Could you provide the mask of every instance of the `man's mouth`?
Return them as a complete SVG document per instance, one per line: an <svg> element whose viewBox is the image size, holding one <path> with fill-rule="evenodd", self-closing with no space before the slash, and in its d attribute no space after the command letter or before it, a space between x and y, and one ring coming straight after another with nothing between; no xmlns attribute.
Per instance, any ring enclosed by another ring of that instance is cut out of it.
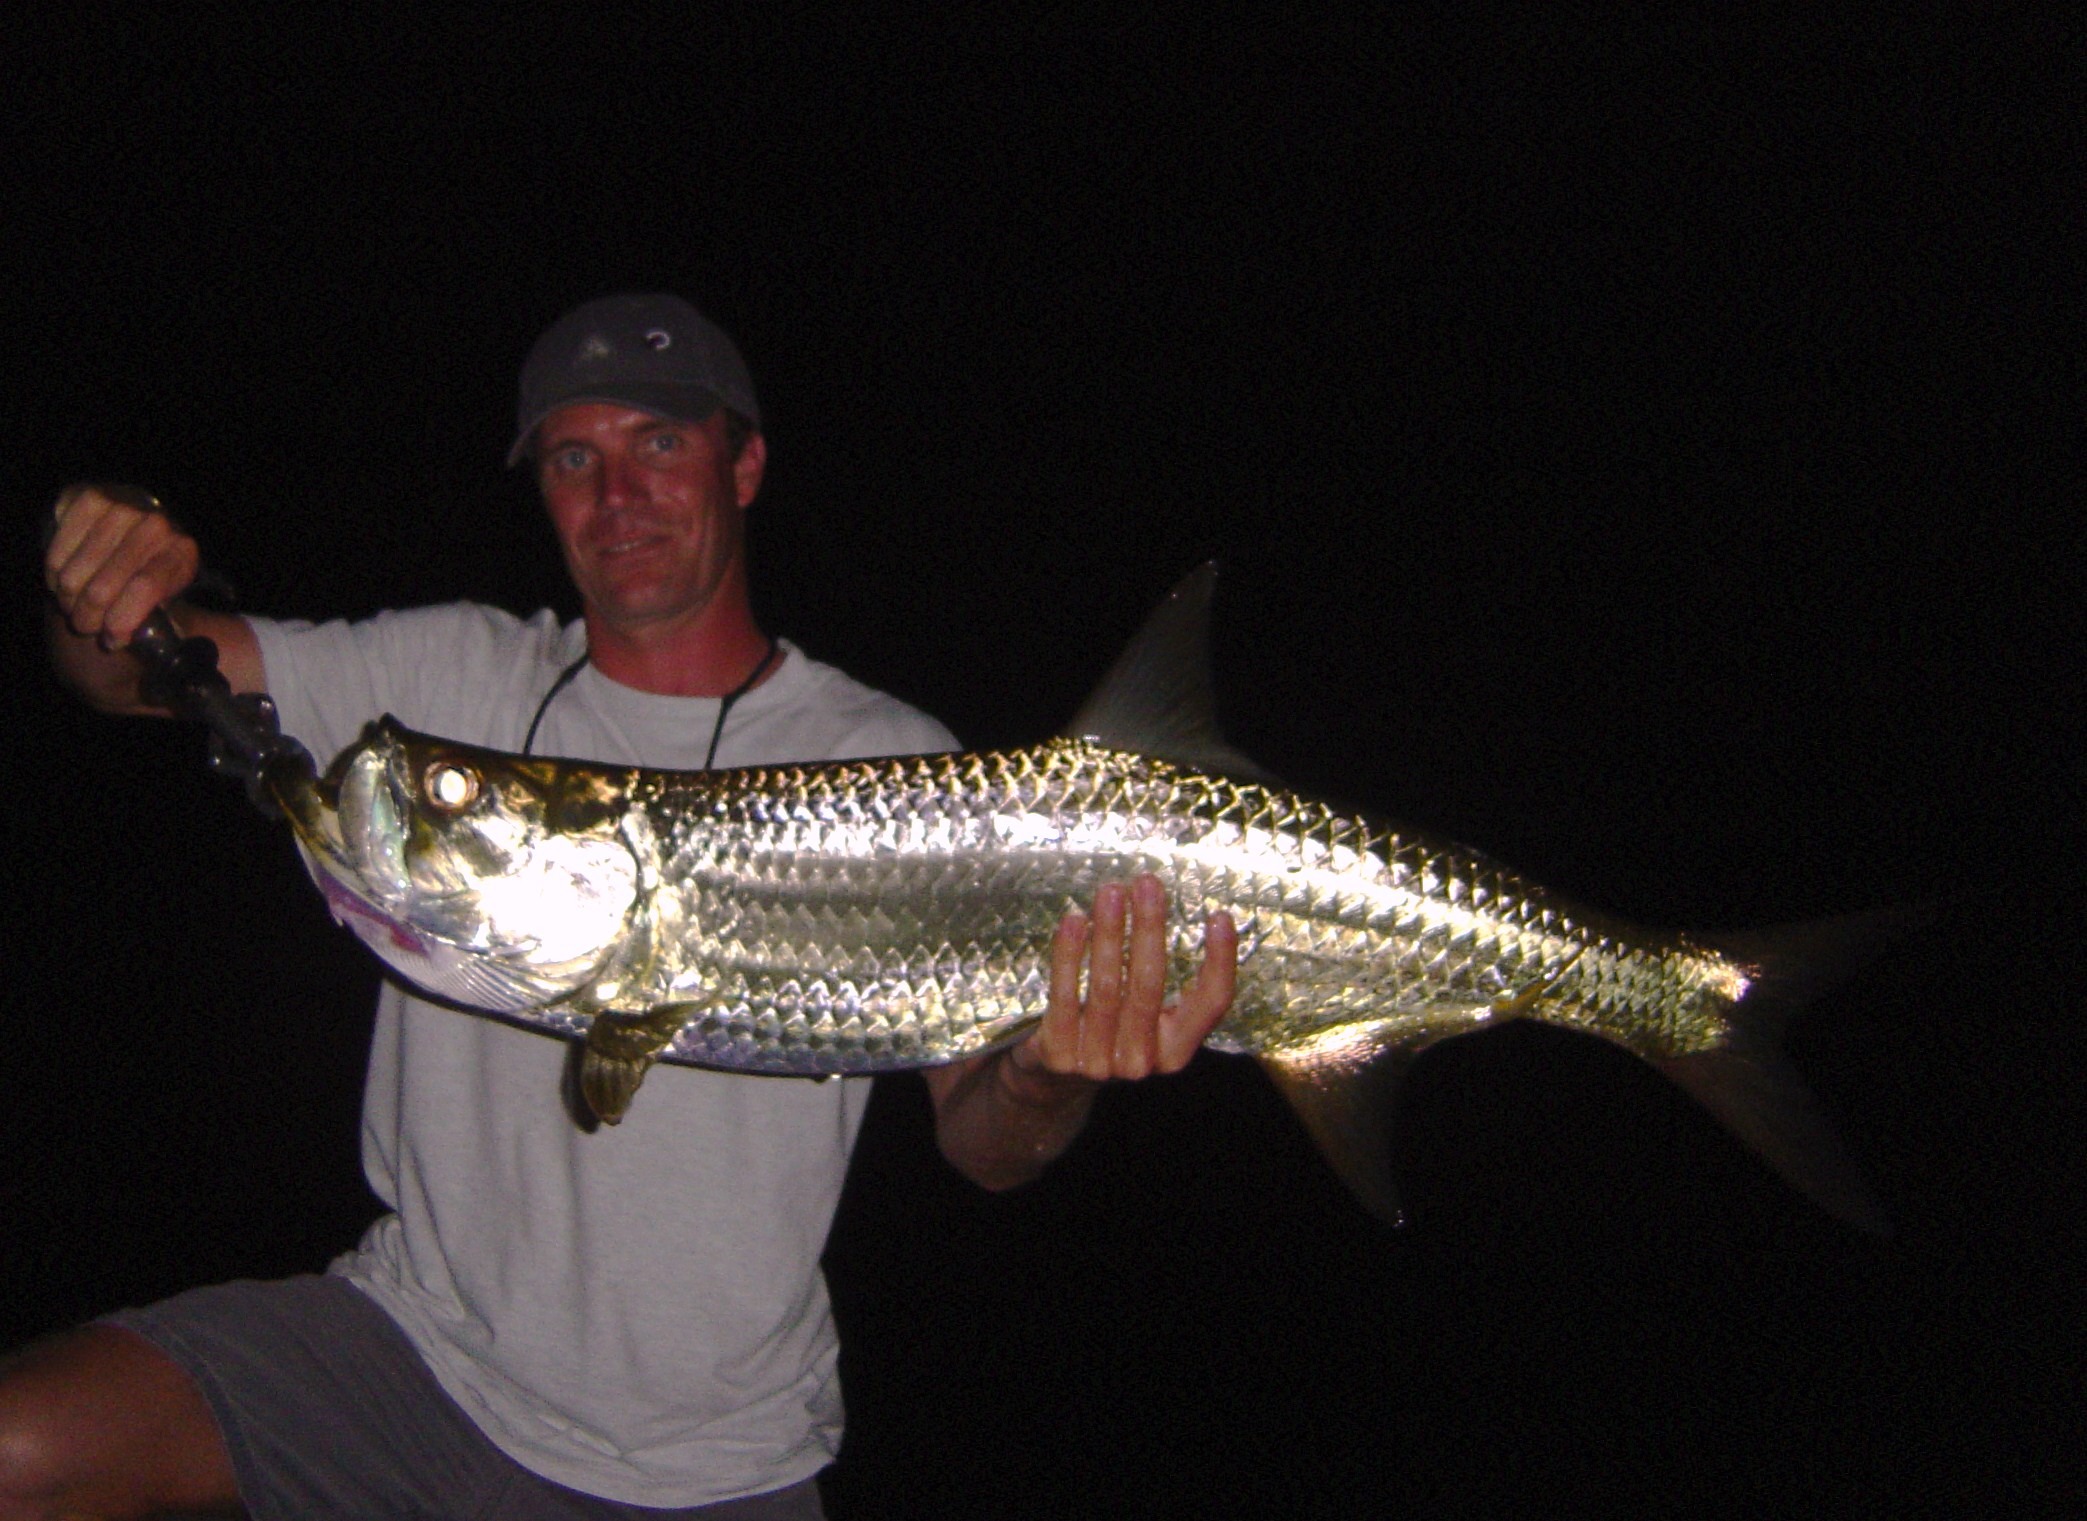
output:
<svg viewBox="0 0 2087 1521"><path fill-rule="evenodd" d="M611 559L643 551L662 542L664 536L649 532L640 532L622 536L596 544L595 551L597 558Z"/></svg>

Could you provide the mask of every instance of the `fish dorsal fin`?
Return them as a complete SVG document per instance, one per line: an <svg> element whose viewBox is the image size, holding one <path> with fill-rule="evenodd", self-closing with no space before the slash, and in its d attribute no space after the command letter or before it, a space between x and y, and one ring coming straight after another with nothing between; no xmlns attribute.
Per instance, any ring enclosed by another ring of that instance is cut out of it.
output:
<svg viewBox="0 0 2087 1521"><path fill-rule="evenodd" d="M1218 732L1209 656L1210 607L1216 581L1217 565L1211 560L1186 576L1154 611L1064 732L1116 750L1169 760L1198 770L1264 783L1274 780L1260 767L1231 747Z"/></svg>

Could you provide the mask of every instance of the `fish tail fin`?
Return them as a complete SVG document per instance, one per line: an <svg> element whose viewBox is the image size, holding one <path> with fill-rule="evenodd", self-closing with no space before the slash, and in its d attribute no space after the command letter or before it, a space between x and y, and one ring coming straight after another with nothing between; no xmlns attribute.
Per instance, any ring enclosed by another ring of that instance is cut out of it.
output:
<svg viewBox="0 0 2087 1521"><path fill-rule="evenodd" d="M1656 1066L1700 1102L1794 1186L1835 1217L1874 1234L1890 1235L1890 1224L1859 1167L1835 1133L1822 1107L1781 1052L1782 1034L1793 1016L1814 998L1870 961L1887 941L1932 917L1928 908L1901 908L1710 938L1712 945L1748 969L1751 985L1732 1012L1732 1037L1718 1049L1653 1060Z"/></svg>

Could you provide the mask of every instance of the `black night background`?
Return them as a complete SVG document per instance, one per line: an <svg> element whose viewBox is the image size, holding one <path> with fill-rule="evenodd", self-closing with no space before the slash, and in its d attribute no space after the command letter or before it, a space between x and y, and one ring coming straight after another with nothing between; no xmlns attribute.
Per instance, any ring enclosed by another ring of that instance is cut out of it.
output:
<svg viewBox="0 0 2087 1521"><path fill-rule="evenodd" d="M879 1091L827 1255L844 1334L851 1430L826 1494L834 1516L1495 1515L1532 1505L1627 1514L2024 1514L2079 1502L2083 1342L2077 1207L2086 958L2080 535L2082 22L2075 7L1492 4L1136 11L1092 26L1018 7L921 12L903 29L812 6L691 7L534 27L505 11L396 26L347 8L319 28L156 11L13 24L0 497L7 505L6 1052L0 1073L0 1346L203 1281L318 1269L372 1217L355 1132L375 967L328 919L281 833L206 769L194 731L85 713L45 673L35 558L41 514L67 479L135 480L165 498L256 612L319 618L461 596L574 610L529 481L503 472L516 367L534 334L574 302L623 288L683 291L739 337L761 392L774 464L753 525L757 598L769 625L989 747L1048 736L1180 573L1220 560L1216 673L1230 735L1290 784L1466 841L1575 896L1658 925L1750 927L1934 899L1943 915L1813 1007L1791 1044L1897 1224L1882 1241L1827 1220L1649 1069L1596 1042L1524 1026L1440 1046L1418 1065L1394 1128L1411 1225L1389 1233L1351 1204L1258 1072L1223 1057L1108 1100L1073 1155L1031 1190L987 1197L937 1161L916 1080Z"/></svg>

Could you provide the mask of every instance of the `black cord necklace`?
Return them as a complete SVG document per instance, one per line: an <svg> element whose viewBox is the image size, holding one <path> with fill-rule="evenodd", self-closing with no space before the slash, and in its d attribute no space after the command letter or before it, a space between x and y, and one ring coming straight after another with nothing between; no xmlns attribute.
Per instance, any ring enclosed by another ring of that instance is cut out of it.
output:
<svg viewBox="0 0 2087 1521"><path fill-rule="evenodd" d="M543 697L536 709L526 735L521 754L527 757L531 752L535 736L547 709L551 702L588 662L589 655L584 651L581 656L563 668Z"/></svg>
<svg viewBox="0 0 2087 1521"><path fill-rule="evenodd" d="M713 764L728 714L734 704L754 686L773 661L778 649L777 639L770 635L762 658L740 684L722 698L702 767L707 771ZM589 654L585 652L561 671L538 704L526 734L521 754L530 755L535 737L549 704L578 674L589 661Z"/></svg>

